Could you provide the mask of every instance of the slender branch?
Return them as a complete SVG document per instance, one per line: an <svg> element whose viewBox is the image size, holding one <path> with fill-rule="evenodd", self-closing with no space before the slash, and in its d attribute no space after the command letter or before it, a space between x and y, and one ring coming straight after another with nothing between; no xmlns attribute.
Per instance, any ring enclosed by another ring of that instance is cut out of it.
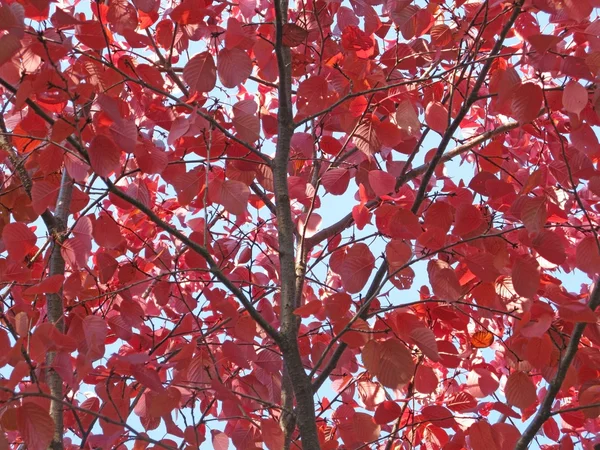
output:
<svg viewBox="0 0 600 450"><path fill-rule="evenodd" d="M439 163L445 163L477 146L483 142L499 134L509 131L518 127L519 122L509 122L508 124L502 125L492 130L487 131L463 144L456 147L442 156ZM307 249L312 248L323 241L336 235L351 226L354 222L351 212L335 223L323 229L307 239L305 244ZM413 180L427 171L431 163L427 163L407 172L403 177L399 178L398 187L408 182ZM380 202L380 198L367 202L365 206L370 209L375 208Z"/></svg>
<svg viewBox="0 0 600 450"><path fill-rule="evenodd" d="M10 144L7 140L5 135L8 134L3 118L0 117L0 127L4 134L0 136L0 148L6 152L9 160L20 179L27 196L31 199L31 191L33 184L29 175L23 166L16 153ZM50 230L54 228L55 222L53 215L47 208L41 216L47 229Z"/></svg>
<svg viewBox="0 0 600 450"><path fill-rule="evenodd" d="M122 199L135 206L141 211L145 213L149 219L165 231L178 239L205 258L212 274L231 291L248 311L250 315L265 331L277 344L281 342L280 335L264 318L254 307L250 301L240 289L222 272L210 254L206 249L190 239L178 230L161 219L148 207L125 193L119 189L109 179L104 179L110 192ZM51 125L55 124L55 120L36 104L35 102L28 98L26 102L38 115ZM89 158L85 149L81 145L73 136L68 136L67 141L89 162ZM0 78L0 84L10 91L16 94L16 89L2 78Z"/></svg>
<svg viewBox="0 0 600 450"><path fill-rule="evenodd" d="M387 261L384 260L377 272L366 295L365 300L362 305L354 316L338 334L331 341L323 352L322 356L315 365L311 373L311 377L315 373L335 343L345 332L349 331L354 323L360 318L364 320L368 318L368 313L371 302L375 299L384 283L382 282L388 269ZM337 348L327 365L312 384L315 393L321 386L336 366L347 346L344 342Z"/></svg>
<svg viewBox="0 0 600 450"><path fill-rule="evenodd" d="M527 449L531 442L545 422L554 414L551 411L553 404L566 376L568 370L578 350L579 344L587 323L577 323L574 327L569 343L559 363L555 376L549 384L546 394L532 421L528 425L515 446L514 450L523 450ZM600 304L600 283L597 282L591 294L588 306L593 312ZM560 409L557 413L561 413Z"/></svg>
<svg viewBox="0 0 600 450"><path fill-rule="evenodd" d="M504 43L506 37L521 12L521 6L525 0L518 0L514 5L513 11L509 19L504 26L490 54L490 58L485 62L473 86L471 93L448 128L445 132L437 149L425 172L422 180L412 208L412 213L417 213L426 195L429 182L438 164L440 163L444 153L454 134L467 113L478 98L478 93L495 59L493 57L499 53Z"/></svg>
<svg viewBox="0 0 600 450"><path fill-rule="evenodd" d="M109 191L115 195L133 205L141 211L154 223L166 232L176 238L203 257L206 261L209 267L210 272L233 293L246 309L250 315L265 331L276 343L281 343L281 336L257 310L241 289L234 284L221 270L206 248L200 245L186 236L180 231L163 220L149 208L141 202L131 197L119 189L109 179L104 179Z"/></svg>

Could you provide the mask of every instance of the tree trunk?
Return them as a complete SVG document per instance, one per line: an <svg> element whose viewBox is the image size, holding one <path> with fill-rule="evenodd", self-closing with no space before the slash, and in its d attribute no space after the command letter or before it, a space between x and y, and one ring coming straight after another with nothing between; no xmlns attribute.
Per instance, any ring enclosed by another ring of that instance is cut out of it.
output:
<svg viewBox="0 0 600 450"><path fill-rule="evenodd" d="M61 252L61 245L64 241L72 194L73 184L65 168L63 172L60 190L55 212L55 223L53 229L49 230L54 240L51 251L48 276L64 275L65 269L65 262ZM55 294L47 294L47 312L49 322L55 325L59 332L64 333L64 314L62 290ZM48 352L46 359L46 379L53 399L63 399L63 381L61 377L52 367L57 352ZM53 439L50 448L54 450L63 450L63 406L61 402L52 400L50 407L50 415L54 421L55 426Z"/></svg>

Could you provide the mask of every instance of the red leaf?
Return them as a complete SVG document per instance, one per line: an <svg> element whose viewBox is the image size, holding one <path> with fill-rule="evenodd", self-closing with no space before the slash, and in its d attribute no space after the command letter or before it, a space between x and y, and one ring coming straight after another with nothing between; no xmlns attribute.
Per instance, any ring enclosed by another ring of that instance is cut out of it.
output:
<svg viewBox="0 0 600 450"><path fill-rule="evenodd" d="M598 317L594 311L593 311L586 305L578 303L573 303L559 306L559 314L560 318L566 321L577 323L595 323L598 321Z"/></svg>
<svg viewBox="0 0 600 450"><path fill-rule="evenodd" d="M226 180L221 184L220 202L228 212L237 216L244 215L246 211L250 194L250 191L247 185L239 181L233 180Z"/></svg>
<svg viewBox="0 0 600 450"><path fill-rule="evenodd" d="M423 394L431 394L437 389L439 382L434 370L431 367L423 365L419 365L416 373L414 382L416 391L417 391Z"/></svg>
<svg viewBox="0 0 600 450"><path fill-rule="evenodd" d="M133 337L132 326L120 315L109 317L108 324L110 328L117 337L126 341L127 341Z"/></svg>
<svg viewBox="0 0 600 450"><path fill-rule="evenodd" d="M92 234L94 239L99 246L112 249L117 247L122 242L123 238L120 227L110 215L106 213L101 213L99 217L94 221Z"/></svg>
<svg viewBox="0 0 600 450"><path fill-rule="evenodd" d="M445 428L451 428L457 425L451 412L446 408L442 406L436 405L430 405L422 409L423 417L427 420L431 421L434 425Z"/></svg>
<svg viewBox="0 0 600 450"><path fill-rule="evenodd" d="M513 265L512 274L512 278L513 286L517 294L526 298L533 298L536 294L539 288L540 280L540 274L538 270L538 265L534 258L519 256Z"/></svg>
<svg viewBox="0 0 600 450"><path fill-rule="evenodd" d="M313 75L300 83L297 92L297 101L296 105L300 113L307 115L316 113L328 105L328 82L324 77L317 75Z"/></svg>
<svg viewBox="0 0 600 450"><path fill-rule="evenodd" d="M125 119L119 119L110 126L110 131L116 144L123 150L128 153L134 153L137 142L138 132L136 124L133 120Z"/></svg>
<svg viewBox="0 0 600 450"><path fill-rule="evenodd" d="M401 407L396 402L392 401L385 401L380 404L377 407L374 414L374 422L377 424L385 424L397 419L400 415L402 411Z"/></svg>
<svg viewBox="0 0 600 450"><path fill-rule="evenodd" d="M348 331L341 335L340 340L346 344L351 348L358 348L364 346L370 338L370 328L367 322L359 318L353 322ZM334 324L333 330L336 335L341 333L348 324L349 320L342 319Z"/></svg>
<svg viewBox="0 0 600 450"><path fill-rule="evenodd" d="M121 150L114 144L113 140L103 135L96 135L91 143L88 151L92 168L96 174L102 177L107 177L121 168L120 157L121 159Z"/></svg>
<svg viewBox="0 0 600 450"><path fill-rule="evenodd" d="M452 29L448 26L444 24L439 24L433 26L430 31L431 39L433 44L438 46L443 47L447 45L451 42L453 37Z"/></svg>
<svg viewBox="0 0 600 450"><path fill-rule="evenodd" d="M576 266L591 277L600 272L600 254L597 243L594 237L590 236L580 241L576 249Z"/></svg>
<svg viewBox="0 0 600 450"><path fill-rule="evenodd" d="M217 71L212 55L207 51L197 54L188 61L183 70L183 78L190 88L191 92L209 92L215 87L216 83Z"/></svg>
<svg viewBox="0 0 600 450"><path fill-rule="evenodd" d="M563 91L562 99L563 105L566 111L574 114L579 115L587 105L588 101L588 92L582 85L575 81L572 81L566 85Z"/></svg>
<svg viewBox="0 0 600 450"><path fill-rule="evenodd" d="M465 391L461 391L452 397L453 398L446 403L447 407L452 410L458 412L472 411L477 405L476 399L471 395Z"/></svg>
<svg viewBox="0 0 600 450"><path fill-rule="evenodd" d="M46 450L51 442L54 434L54 422L47 411L37 404L28 401L18 408L17 413L17 427L24 441L27 446L28 450Z"/></svg>
<svg viewBox="0 0 600 450"><path fill-rule="evenodd" d="M363 204L359 204L354 206L352 210L352 216L355 223L358 229L361 230L368 224L370 223L371 219L371 213L369 209Z"/></svg>
<svg viewBox="0 0 600 450"><path fill-rule="evenodd" d="M519 419L521 416L511 408L505 404L500 402L495 402L493 405L493 409L500 412L500 413L513 418Z"/></svg>
<svg viewBox="0 0 600 450"><path fill-rule="evenodd" d="M164 171L168 164L168 158L166 153L150 142L146 140L135 146L134 153L141 172L148 174L159 174Z"/></svg>
<svg viewBox="0 0 600 450"><path fill-rule="evenodd" d="M273 419L260 419L260 427L262 435L263 440L266 446L270 450L279 450L284 448L284 435L282 430L278 422Z"/></svg>
<svg viewBox="0 0 600 450"><path fill-rule="evenodd" d="M567 259L566 251L563 242L560 238L554 231L547 230L543 230L532 240L532 247L546 260L554 264L560 265Z"/></svg>
<svg viewBox="0 0 600 450"><path fill-rule="evenodd" d="M442 103L438 102L430 102L427 106L425 114L425 120L428 126L433 130L441 134L444 133L448 126L448 110Z"/></svg>
<svg viewBox="0 0 600 450"><path fill-rule="evenodd" d="M91 315L93 316L86 316L83 322L83 329L88 352L87 356L94 360L100 359L104 356L105 342L107 334L107 326L105 320L101 317Z"/></svg>
<svg viewBox="0 0 600 450"><path fill-rule="evenodd" d="M33 186L31 191L32 199L32 205L36 214L41 214L48 208L54 207L56 203L60 189L60 184L45 180L41 180L33 183Z"/></svg>
<svg viewBox="0 0 600 450"><path fill-rule="evenodd" d="M472 450L503 450L499 445L500 440L498 435L487 421L480 420L469 427L468 432L469 439Z"/></svg>
<svg viewBox="0 0 600 450"><path fill-rule="evenodd" d="M514 371L508 378L504 390L505 390L505 394L508 404L513 405L523 410L528 408L534 404L537 400L536 389L534 384L530 377L525 372L519 371Z"/></svg>
<svg viewBox="0 0 600 450"><path fill-rule="evenodd" d="M138 25L137 8L126 0L112 0L109 5L107 15L107 20L110 24L112 29L117 33L124 35L125 32L130 31L134 31ZM163 85L161 82L159 86Z"/></svg>
<svg viewBox="0 0 600 450"><path fill-rule="evenodd" d="M378 380L382 385L391 389L399 389L405 385L410 381L414 374L415 365L411 353L402 342L395 338L392 338L382 342L371 340L362 348L362 356L364 366L371 374L376 376Z"/></svg>
<svg viewBox="0 0 600 450"><path fill-rule="evenodd" d="M522 200L521 213L521 219L527 229L530 233L539 233L543 228L547 220L547 214L546 199L542 197L530 198L532 197L527 197Z"/></svg>
<svg viewBox="0 0 600 450"><path fill-rule="evenodd" d="M380 170L371 170L368 176L370 185L376 195L380 197L395 192L395 187L396 181L395 177L388 173Z"/></svg>
<svg viewBox="0 0 600 450"><path fill-rule="evenodd" d="M224 87L233 88L245 82L252 73L252 61L248 55L244 50L237 48L224 48L219 53L217 59L217 70L219 78Z"/></svg>
<svg viewBox="0 0 600 450"><path fill-rule="evenodd" d="M211 430L212 438L212 445L214 450L228 450L229 444L229 437L224 433L217 430Z"/></svg>
<svg viewBox="0 0 600 450"><path fill-rule="evenodd" d="M287 47L295 47L301 44L305 41L308 36L308 32L303 28L295 24L289 23L283 24L282 44Z"/></svg>
<svg viewBox="0 0 600 450"><path fill-rule="evenodd" d="M404 131L407 135L411 136L419 133L421 124L417 114L412 104L409 100L403 100L398 106L396 112L396 121L400 129Z"/></svg>
<svg viewBox="0 0 600 450"><path fill-rule="evenodd" d="M391 240L386 246L386 255L387 261L391 269L396 270L398 269L408 262L412 256L412 251L409 245L400 240Z"/></svg>
<svg viewBox="0 0 600 450"><path fill-rule="evenodd" d="M0 66L4 64L9 61L21 48L21 42L19 38L13 34L4 34L0 39Z"/></svg>
<svg viewBox="0 0 600 450"><path fill-rule="evenodd" d="M527 39L532 46L537 52L542 54L546 52L551 49L559 43L563 39L559 36L547 35L539 34L535 34L527 37Z"/></svg>
<svg viewBox="0 0 600 450"><path fill-rule="evenodd" d="M107 43L112 44L113 40L112 35L99 21L93 20L89 20L81 23L75 27L76 31L75 36L82 44L94 50L102 50L106 47Z"/></svg>
<svg viewBox="0 0 600 450"><path fill-rule="evenodd" d="M325 189L330 193L334 195L341 195L345 193L348 187L350 179L350 174L347 169L339 168L334 168L326 171L321 177L321 181Z"/></svg>
<svg viewBox="0 0 600 450"><path fill-rule="evenodd" d="M25 223L19 222L13 222L5 225L2 231L2 241L11 258L15 260L21 260L35 247L37 239L33 232Z"/></svg>
<svg viewBox="0 0 600 450"><path fill-rule="evenodd" d="M381 428L368 413L356 412L352 418L352 426L358 441L365 443L377 440L380 436Z"/></svg>
<svg viewBox="0 0 600 450"><path fill-rule="evenodd" d="M538 85L533 83L525 83L515 90L512 102L512 107L513 115L519 123L524 124L534 121L538 116L544 100L542 88Z"/></svg>
<svg viewBox="0 0 600 450"><path fill-rule="evenodd" d="M442 300L455 301L459 299L462 295L462 288L454 270L445 262L438 260L433 260L428 263L428 269L429 280L434 294Z"/></svg>
<svg viewBox="0 0 600 450"><path fill-rule="evenodd" d="M304 318L317 314L321 310L322 306L322 302L318 300L313 300L302 306L295 309L294 314Z"/></svg>
<svg viewBox="0 0 600 450"><path fill-rule="evenodd" d="M364 119L358 126L354 134L353 141L357 148L362 152L369 157L380 151L381 147L381 142L377 136L375 123L372 120Z"/></svg>
<svg viewBox="0 0 600 450"><path fill-rule="evenodd" d="M367 282L375 265L375 259L368 246L363 243L358 243L349 248L339 273L345 290L349 293L357 293L361 291Z"/></svg>
<svg viewBox="0 0 600 450"><path fill-rule="evenodd" d="M454 234L460 236L464 236L478 228L483 221L483 218L480 210L474 205L462 205L457 208L455 219L455 223L453 231Z"/></svg>
<svg viewBox="0 0 600 450"><path fill-rule="evenodd" d="M428 328L416 328L410 332L410 336L420 350L426 356L431 360L435 362L440 361L440 356L438 352L438 348L435 336L432 330Z"/></svg>
<svg viewBox="0 0 600 450"><path fill-rule="evenodd" d="M491 371L481 367L475 367L469 374L467 380L467 387L469 393L478 398L483 398L494 393L499 388L499 380Z"/></svg>
<svg viewBox="0 0 600 450"><path fill-rule="evenodd" d="M62 287L65 278L64 275L54 275L44 279L39 283L27 289L23 292L26 295L36 295L54 293L58 293Z"/></svg>
<svg viewBox="0 0 600 450"><path fill-rule="evenodd" d="M244 100L237 103L232 108L234 117L232 121L235 127L237 136L242 140L248 143L254 143L260 136L260 124L258 116L256 114L258 107L256 103L252 100Z"/></svg>
<svg viewBox="0 0 600 450"><path fill-rule="evenodd" d="M546 436L556 442L558 442L560 435L560 431L556 422L551 416L544 422L543 427L543 431Z"/></svg>

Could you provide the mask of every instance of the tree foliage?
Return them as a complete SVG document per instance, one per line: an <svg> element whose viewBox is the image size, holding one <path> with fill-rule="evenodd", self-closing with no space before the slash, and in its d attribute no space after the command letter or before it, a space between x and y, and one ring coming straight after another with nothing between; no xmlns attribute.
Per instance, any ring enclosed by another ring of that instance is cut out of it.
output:
<svg viewBox="0 0 600 450"><path fill-rule="evenodd" d="M600 69L599 0L296 0L60 0L3 0L0 4L0 237L0 448L55 449L96 448L173 449L424 449L523 450L531 444L551 449L591 448L600 443L600 288L594 287L600 270L599 91L595 85Z"/></svg>

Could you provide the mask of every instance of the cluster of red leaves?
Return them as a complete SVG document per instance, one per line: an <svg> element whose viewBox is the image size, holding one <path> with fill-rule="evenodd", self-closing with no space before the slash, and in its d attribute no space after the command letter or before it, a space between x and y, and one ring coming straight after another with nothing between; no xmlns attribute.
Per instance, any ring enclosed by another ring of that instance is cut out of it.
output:
<svg viewBox="0 0 600 450"><path fill-rule="evenodd" d="M135 448L197 448L204 442L216 449L284 448L281 426L282 356L272 338L237 301L243 293L273 330L280 326L278 221L274 215L272 151L278 139L279 71L275 42L290 50L295 132L291 138L288 185L294 230L308 269L296 315L301 319L297 341L303 364L320 394L315 406L321 448L400 448L403 442L429 449L512 450L520 435L517 424L531 419L555 374L577 323L587 323L576 358L567 372L551 417L542 425L548 448L592 447L600 428L600 327L597 313L586 306L589 285L574 293L566 285L572 273L587 283L600 273L598 137L600 95L594 84L600 70L600 21L591 19L598 0L456 1L297 1L279 38L273 1L153 0L68 1L8 0L0 4L0 79L4 115L0 183L0 282L1 290L0 368L0 448L46 449L53 434L45 355L54 351L52 366L67 387L64 403L67 448L118 448L135 438ZM47 276L49 249L40 215L54 210L67 173L73 186L68 233L59 250L67 266L64 275ZM65 335L46 320L46 295L59 293L64 300ZM431 140L456 143L426 177L436 153L422 149ZM467 165L459 177L444 165L454 156ZM426 285L407 294L419 272ZM384 284L373 274L385 258ZM514 24L509 22L514 7L522 8ZM211 259L190 247L190 241L205 250Z"/></svg>

